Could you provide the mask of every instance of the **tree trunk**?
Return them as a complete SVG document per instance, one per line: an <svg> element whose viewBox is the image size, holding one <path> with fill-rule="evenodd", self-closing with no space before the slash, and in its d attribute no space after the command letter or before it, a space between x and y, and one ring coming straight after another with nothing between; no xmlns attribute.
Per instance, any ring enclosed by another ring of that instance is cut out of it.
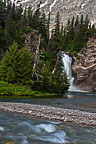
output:
<svg viewBox="0 0 96 144"><path fill-rule="evenodd" d="M33 68L32 77L34 76L35 71L36 67L39 57L39 50L40 46L41 34L38 36L36 48L35 57Z"/></svg>
<svg viewBox="0 0 96 144"><path fill-rule="evenodd" d="M59 54L56 59L56 64L55 62L54 68L52 72L52 74L53 76L56 70L57 65L59 60Z"/></svg>

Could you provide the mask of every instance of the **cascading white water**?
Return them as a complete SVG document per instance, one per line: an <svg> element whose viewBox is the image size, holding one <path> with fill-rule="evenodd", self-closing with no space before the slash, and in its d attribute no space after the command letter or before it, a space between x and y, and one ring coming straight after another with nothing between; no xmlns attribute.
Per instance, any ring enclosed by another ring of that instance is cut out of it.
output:
<svg viewBox="0 0 96 144"><path fill-rule="evenodd" d="M69 91L74 91L75 90L74 87L73 83L74 79L74 77L72 77L72 72L71 68L72 58L66 54L64 52L62 55L62 59L64 66L64 71L66 72L67 76L68 79L70 84Z"/></svg>
<svg viewBox="0 0 96 144"><path fill-rule="evenodd" d="M64 71L66 72L68 80L69 80L70 86L68 91L82 92L86 92L84 91L83 91L79 88L76 86L74 86L73 80L74 82L74 77L72 77L72 69L71 71L72 58L66 54L64 53L62 53L62 59L64 66Z"/></svg>

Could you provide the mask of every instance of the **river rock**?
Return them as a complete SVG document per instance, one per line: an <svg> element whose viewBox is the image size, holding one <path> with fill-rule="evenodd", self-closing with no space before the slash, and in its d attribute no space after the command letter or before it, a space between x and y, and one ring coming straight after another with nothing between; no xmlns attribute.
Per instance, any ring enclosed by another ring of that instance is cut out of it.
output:
<svg viewBox="0 0 96 144"><path fill-rule="evenodd" d="M78 53L79 58L74 58L74 62L72 66L72 69L75 80L74 81L75 84L80 87L84 90L86 90L90 92L96 92L96 37L95 35L92 39L91 37L87 43L86 47L84 47L80 53Z"/></svg>

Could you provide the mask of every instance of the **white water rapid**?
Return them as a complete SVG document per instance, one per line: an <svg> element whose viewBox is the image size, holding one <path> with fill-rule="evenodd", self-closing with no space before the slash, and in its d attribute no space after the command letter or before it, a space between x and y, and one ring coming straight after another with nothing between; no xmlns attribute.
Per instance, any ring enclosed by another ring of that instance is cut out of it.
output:
<svg viewBox="0 0 96 144"><path fill-rule="evenodd" d="M66 54L64 53L62 53L62 59L64 66L64 71L66 72L68 80L69 80L70 86L68 91L82 92L80 91L83 91L76 86L74 86L73 80L74 82L74 77L72 77L72 69L71 71L72 58Z"/></svg>

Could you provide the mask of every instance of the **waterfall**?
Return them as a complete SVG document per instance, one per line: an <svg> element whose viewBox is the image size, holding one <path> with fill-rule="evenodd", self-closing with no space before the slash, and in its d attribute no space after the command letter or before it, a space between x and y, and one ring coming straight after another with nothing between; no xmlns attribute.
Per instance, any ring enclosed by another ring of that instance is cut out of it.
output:
<svg viewBox="0 0 96 144"><path fill-rule="evenodd" d="M67 76L68 79L70 84L69 91L74 91L74 88L73 90L74 86L73 85L74 77L72 77L72 72L71 68L72 58L66 54L64 52L62 55L62 59L64 66L64 71L66 72Z"/></svg>
<svg viewBox="0 0 96 144"><path fill-rule="evenodd" d="M64 67L64 71L62 72L66 72L68 80L69 80L70 86L68 91L74 91L81 92L82 90L76 86L74 86L73 80L74 82L74 77L72 77L72 68L71 70L72 58L71 57L64 53L62 53L62 59Z"/></svg>
<svg viewBox="0 0 96 144"><path fill-rule="evenodd" d="M70 86L68 91L81 92L89 92L84 90L83 90L79 88L79 87L74 85L73 80L74 82L74 77L72 77L72 71L71 66L72 62L72 58L68 55L63 52L62 53L62 59L64 67L64 71L62 72L66 72L68 80L69 80Z"/></svg>

